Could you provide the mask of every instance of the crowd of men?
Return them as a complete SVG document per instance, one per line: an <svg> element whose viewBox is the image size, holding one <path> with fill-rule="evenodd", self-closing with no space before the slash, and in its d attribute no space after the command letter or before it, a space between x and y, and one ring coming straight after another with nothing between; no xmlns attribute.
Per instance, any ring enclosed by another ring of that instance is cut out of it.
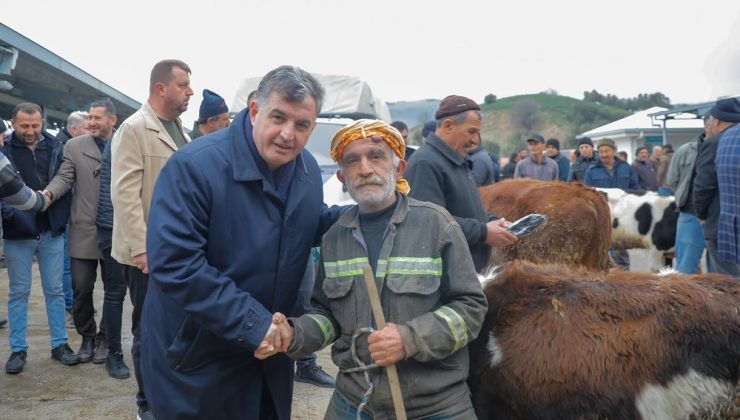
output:
<svg viewBox="0 0 740 420"><path fill-rule="evenodd" d="M386 367L397 367L409 417L461 419L475 417L466 382L468 363L466 346L480 331L487 304L475 274L486 268L492 248L516 243L507 221L484 212L477 186L497 181L498 165L481 146L481 109L472 99L454 95L442 99L432 124L424 127L425 143L412 153L406 146L407 125L362 119L348 125L333 136L330 155L339 166L337 175L358 205L328 208L323 202L321 175L315 159L304 148L323 106L324 89L313 76L298 67L282 66L267 73L245 109L231 120L224 99L205 89L192 142L178 118L189 106L191 69L181 60L162 60L151 69L148 100L118 127L115 105L109 100L94 101L84 113L73 113L57 139L43 130L43 109L32 103L19 104L12 113L13 133L6 142L0 163L3 233L9 280L8 314L11 355L4 368L9 375L23 372L27 355L26 328L33 256L37 256L49 324L52 358L67 366L91 361L102 364L113 379L130 377L121 346L123 301L127 292L132 302L133 366L137 384L137 418L179 419L204 417L290 419L295 361L332 344L338 379L314 378L335 387L325 418L337 420L362 413L383 418L397 413ZM681 214L695 217L704 229L712 265L729 271L738 264L738 166L740 102L721 100L709 114L706 136L678 150L673 160L652 156L667 169L663 181L644 150L639 150L632 167L617 156L614 141L603 139L595 152L590 138L579 139L579 156L572 165L560 152L560 141L532 134L527 140L528 151L517 152L501 173L547 180L576 181L604 188L675 190ZM363 286L365 266L371 269L387 324L381 330L370 306L373 292ZM92 297L99 266L104 290L102 318L98 326ZM77 353L69 347L65 319L65 306L82 341ZM65 251L70 256L71 302L65 305ZM312 248L320 246L317 274L313 282ZM714 216L719 227L711 245L707 229ZM695 257L695 249L682 251Z"/></svg>

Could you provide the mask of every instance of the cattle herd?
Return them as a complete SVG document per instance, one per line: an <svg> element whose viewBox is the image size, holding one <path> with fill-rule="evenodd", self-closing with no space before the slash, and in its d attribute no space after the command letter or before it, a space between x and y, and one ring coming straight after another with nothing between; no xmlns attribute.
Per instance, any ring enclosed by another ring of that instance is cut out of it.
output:
<svg viewBox="0 0 740 420"><path fill-rule="evenodd" d="M531 213L545 214L549 220L540 230L491 256L495 269L481 280L490 306L479 337L470 345L471 367L469 381L477 416L482 419L687 419L740 418L740 282L731 277L714 274L685 275L653 273L663 265L664 252L672 251L677 220L673 198L647 194L631 194L616 190L599 191L577 184L516 179L481 188L481 197L488 212L513 220ZM612 269L609 248L645 248L648 252L651 271L642 273Z"/></svg>

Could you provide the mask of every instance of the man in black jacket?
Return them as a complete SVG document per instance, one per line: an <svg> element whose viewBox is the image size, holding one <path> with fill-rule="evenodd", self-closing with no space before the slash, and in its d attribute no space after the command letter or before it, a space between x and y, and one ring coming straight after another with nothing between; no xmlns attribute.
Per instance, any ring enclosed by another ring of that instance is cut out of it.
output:
<svg viewBox="0 0 740 420"><path fill-rule="evenodd" d="M588 137L584 137L578 140L578 151L579 155L575 162L571 165L568 181L577 181L584 182L586 173L590 166L599 161L598 154L594 151L592 139Z"/></svg>
<svg viewBox="0 0 740 420"><path fill-rule="evenodd" d="M732 263L718 260L717 251L718 229L720 206L720 198L715 160L720 139L724 131L740 122L740 102L735 98L719 100L710 111L710 118L706 127L707 137L699 146L695 169L697 174L694 180L693 198L697 217L701 220L707 247L707 254L711 264L711 270L719 273L739 276L738 266Z"/></svg>
<svg viewBox="0 0 740 420"><path fill-rule="evenodd" d="M418 200L431 202L441 206L448 210L461 227L466 239L477 271L483 270L490 261L491 246L503 246L516 242L516 237L504 228L509 224L503 219L490 221L483 207L477 187L471 175L469 162L465 157L465 147L477 140L481 122L480 107L471 99L460 96L453 95L445 98L441 103L435 115L437 126L436 132L428 135L426 143L415 152L409 163L406 176L411 188L409 196Z"/></svg>
<svg viewBox="0 0 740 420"><path fill-rule="evenodd" d="M2 204L2 222L9 281L8 314L10 323L9 340L11 348L11 355L5 366L7 374L21 373L25 364L27 348L26 333L28 298L31 287L31 271L33 256L37 254L51 337L52 358L67 366L79 363L79 359L69 347L65 323L64 300L62 289L63 249L63 235L69 216L71 196L61 198L46 211L38 213L22 212ZM2 150L19 173L26 185L35 190L43 190L62 164L62 145L53 137L42 133L43 115L40 106L30 103L22 103L15 107L12 118L14 131L10 140Z"/></svg>

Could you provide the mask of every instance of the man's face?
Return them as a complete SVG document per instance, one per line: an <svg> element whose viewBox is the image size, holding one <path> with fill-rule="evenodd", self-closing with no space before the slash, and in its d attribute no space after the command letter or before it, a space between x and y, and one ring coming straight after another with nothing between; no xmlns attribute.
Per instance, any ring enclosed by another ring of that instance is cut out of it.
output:
<svg viewBox="0 0 740 420"><path fill-rule="evenodd" d="M636 159L639 161L644 162L648 160L649 155L647 149L643 149L636 155Z"/></svg>
<svg viewBox="0 0 740 420"><path fill-rule="evenodd" d="M547 145L545 148L546 153L548 157L555 157L559 152L559 150L555 147L552 145Z"/></svg>
<svg viewBox="0 0 740 420"><path fill-rule="evenodd" d="M465 147L465 153L469 154L474 152L480 145L481 140L480 137L479 132Z"/></svg>
<svg viewBox="0 0 740 420"><path fill-rule="evenodd" d="M535 156L542 156L543 153L545 148L544 143L542 143L538 141L532 140L528 140L527 143L529 149L531 154Z"/></svg>
<svg viewBox="0 0 740 420"><path fill-rule="evenodd" d="M268 168L273 171L294 159L304 147L314 127L317 114L316 104L314 98L309 98L299 103L291 103L273 91L268 98L266 103L259 107L256 101L251 102L249 106L250 119L253 125L253 137L258 151L267 164Z"/></svg>
<svg viewBox="0 0 740 420"><path fill-rule="evenodd" d="M70 136L75 137L88 134L90 133L89 128L89 120L83 120L78 127L71 127L69 130Z"/></svg>
<svg viewBox="0 0 740 420"><path fill-rule="evenodd" d="M94 137L104 140L109 140L112 136L112 131L118 118L114 115L109 115L105 107L95 107L89 109L89 133Z"/></svg>
<svg viewBox="0 0 740 420"><path fill-rule="evenodd" d="M405 143L408 137L409 133L407 129L403 129L400 133Z"/></svg>
<svg viewBox="0 0 740 420"><path fill-rule="evenodd" d="M655 146L653 149L652 158L655 159L659 158L662 154L662 147L658 146Z"/></svg>
<svg viewBox="0 0 740 420"><path fill-rule="evenodd" d="M34 145L39 139L43 124L42 115L38 112L36 112L29 114L22 112L18 112L12 122L13 129L17 135L25 145Z"/></svg>
<svg viewBox="0 0 740 420"><path fill-rule="evenodd" d="M376 136L352 142L345 147L341 160L341 168L337 173L338 178L345 184L350 195L360 206L363 211L378 211L388 207L395 201L395 186L397 178L402 175L406 165L406 161L400 160L397 168L393 168L393 151L380 137Z"/></svg>
<svg viewBox="0 0 740 420"><path fill-rule="evenodd" d="M582 144L578 147L581 155L585 158L590 159L593 155L593 146L589 144Z"/></svg>
<svg viewBox="0 0 740 420"><path fill-rule="evenodd" d="M528 157L528 153L526 149L521 149L519 153L519 160L524 159Z"/></svg>
<svg viewBox="0 0 740 420"><path fill-rule="evenodd" d="M464 154L466 146L472 142L477 140L481 125L481 119L476 112L471 111L467 111L467 117L462 123L456 124L451 120L445 121L444 126L443 140L459 154Z"/></svg>
<svg viewBox="0 0 740 420"><path fill-rule="evenodd" d="M164 97L165 105L168 111L177 116L186 111L189 103L189 99L194 93L190 85L190 75L184 70L177 67L173 67L172 72L172 80L164 86Z"/></svg>
<svg viewBox="0 0 740 420"><path fill-rule="evenodd" d="M614 158L615 150L608 146L600 146L598 149L600 160L605 163L609 163L613 162Z"/></svg>
<svg viewBox="0 0 740 420"><path fill-rule="evenodd" d="M710 116L708 120L707 124L705 124L705 138L708 138L714 136L720 132L720 121L712 116Z"/></svg>
<svg viewBox="0 0 740 420"><path fill-rule="evenodd" d="M208 118L208 122L212 127L212 131L216 131L228 127L230 123L229 113L227 112L214 117Z"/></svg>

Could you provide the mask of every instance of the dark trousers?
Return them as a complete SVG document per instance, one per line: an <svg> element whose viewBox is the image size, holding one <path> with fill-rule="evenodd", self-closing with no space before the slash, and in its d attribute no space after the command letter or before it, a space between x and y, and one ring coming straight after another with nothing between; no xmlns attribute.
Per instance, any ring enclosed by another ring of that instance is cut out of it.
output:
<svg viewBox="0 0 740 420"><path fill-rule="evenodd" d="M106 280L106 272L104 260L90 259L82 259L71 257L71 269L73 288L73 304L72 313L77 333L83 337L95 337L98 332L98 327L95 321L94 312L93 294L95 282L97 278L97 273L98 263L101 267L101 276L105 284ZM105 315L101 320L100 331L101 335L106 336Z"/></svg>
<svg viewBox="0 0 740 420"><path fill-rule="evenodd" d="M304 312L307 313L311 311L310 299L314 289L316 269L312 254L309 254L307 265L299 290L299 296L303 298L303 302ZM310 367L316 365L317 356L315 352L307 356L296 361L297 369L305 369Z"/></svg>
<svg viewBox="0 0 740 420"><path fill-rule="evenodd" d="M105 323L105 328L107 335L108 347L110 354L122 352L121 337L123 305L127 290L126 281L125 283L123 265L111 257L112 241L112 230L104 229L98 228L98 245L103 257L107 281L104 282L105 291L104 295L103 314L103 320Z"/></svg>
<svg viewBox="0 0 740 420"><path fill-rule="evenodd" d="M148 409L148 405L144 391L143 382L140 369L140 325L141 315L148 285L148 275L137 268L132 266L123 265L124 277L129 290L130 298L133 306L132 317L132 332L133 336L132 351L132 356L134 364L135 376L138 384L137 401L138 408Z"/></svg>

